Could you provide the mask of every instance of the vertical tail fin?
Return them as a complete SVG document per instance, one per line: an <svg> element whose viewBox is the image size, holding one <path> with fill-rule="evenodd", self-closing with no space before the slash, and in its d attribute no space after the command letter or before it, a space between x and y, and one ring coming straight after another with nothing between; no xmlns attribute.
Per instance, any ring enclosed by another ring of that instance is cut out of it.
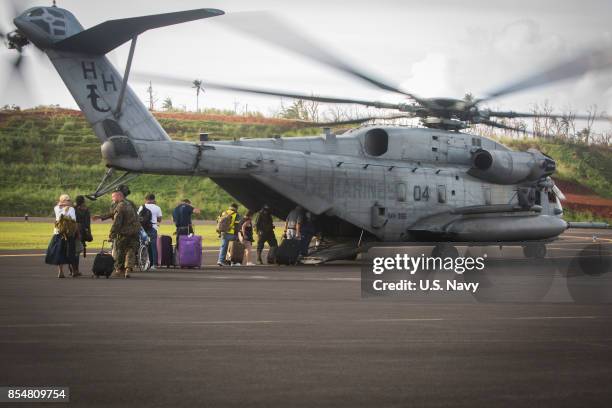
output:
<svg viewBox="0 0 612 408"><path fill-rule="evenodd" d="M132 90L127 85L121 99L123 79L104 54L150 29L225 14L219 9L201 9L107 21L84 31L76 18L67 10L55 7L36 7L27 10L21 15L15 18L14 22L22 35L35 45L45 51L100 140L105 141L112 136L124 135L132 139L149 140L169 140L168 136ZM117 109L121 102L121 110Z"/></svg>

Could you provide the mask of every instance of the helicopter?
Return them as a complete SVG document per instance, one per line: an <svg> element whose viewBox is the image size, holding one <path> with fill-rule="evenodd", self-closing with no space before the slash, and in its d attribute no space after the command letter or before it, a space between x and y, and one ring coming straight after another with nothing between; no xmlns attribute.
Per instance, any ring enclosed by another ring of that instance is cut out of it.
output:
<svg viewBox="0 0 612 408"><path fill-rule="evenodd" d="M375 125L360 126L337 136L329 127L319 136L212 141L202 134L199 142L173 141L128 85L137 39L147 30L208 18L224 19L222 10L208 8L112 20L84 29L72 12L55 6L32 7L14 17L15 30L8 34L0 33L9 47L20 54L14 64L18 69L24 47L31 44L46 53L101 143L101 153L108 170L90 199L95 199L142 174L201 176L208 177L247 208L257 210L267 204L281 220L298 205L314 215L320 234L334 244L308 255L307 262L316 263L351 257L370 243L412 241L443 242L523 242L526 257L545 257L547 244L570 227L602 227L593 223L570 223L563 220L562 194L551 178L557 168L554 159L533 148L521 153L489 138L460 131L476 124L514 130L493 118L531 117L532 113L479 109L479 105L500 96L612 66L612 54L606 50L591 50L572 59L469 101L450 98L422 98L349 64L271 16L260 12L239 13L231 24L239 30L298 53L378 87L405 97L410 102L392 103L310 95L204 81L211 88L332 103L348 103L399 111L394 117L420 118L422 127ZM122 76L104 54L129 41L130 47L126 66ZM191 81L165 75L137 74L172 84L191 86ZM452 244L435 247L439 254L457 254ZM371 116L341 123L363 123L377 118Z"/></svg>

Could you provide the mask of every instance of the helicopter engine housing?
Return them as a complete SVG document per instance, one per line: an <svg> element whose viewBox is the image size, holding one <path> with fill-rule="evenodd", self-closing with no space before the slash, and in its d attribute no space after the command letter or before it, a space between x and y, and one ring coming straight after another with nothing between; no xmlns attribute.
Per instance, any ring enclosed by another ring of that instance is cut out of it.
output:
<svg viewBox="0 0 612 408"><path fill-rule="evenodd" d="M530 149L526 152L501 151L499 150L490 151L483 149L479 149L472 153L472 166L467 173L473 176L494 183L503 185L524 183L537 181L554 173L556 166L554 160L535 149Z"/></svg>

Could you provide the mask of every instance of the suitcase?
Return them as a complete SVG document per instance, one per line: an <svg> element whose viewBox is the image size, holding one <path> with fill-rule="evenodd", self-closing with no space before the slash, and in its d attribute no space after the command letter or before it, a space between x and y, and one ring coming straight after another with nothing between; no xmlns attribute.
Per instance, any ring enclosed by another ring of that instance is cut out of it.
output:
<svg viewBox="0 0 612 408"><path fill-rule="evenodd" d="M197 235L180 235L178 238L178 244L176 258L176 262L181 268L190 267L195 267L200 268L202 261L202 237Z"/></svg>
<svg viewBox="0 0 612 408"><path fill-rule="evenodd" d="M233 264L243 264L244 253L245 247L240 241L236 240L234 241L230 241L226 257L226 260L230 261Z"/></svg>
<svg viewBox="0 0 612 408"><path fill-rule="evenodd" d="M300 253L301 245L301 241L296 239L284 239L279 246L276 251L275 256L275 260L277 264L282 265L292 265L296 264Z"/></svg>
<svg viewBox="0 0 612 408"><path fill-rule="evenodd" d="M107 241L103 241L102 248L99 253L95 256L92 268L93 275L97 278L104 275L107 279L111 275L114 269L114 260L112 255L108 252L104 250L104 243Z"/></svg>
<svg viewBox="0 0 612 408"><path fill-rule="evenodd" d="M174 265L173 256L172 237L164 235L159 235L157 241L158 265L163 266L169 267Z"/></svg>
<svg viewBox="0 0 612 408"><path fill-rule="evenodd" d="M276 262L276 255L277 247L270 247L268 252L267 255L267 261L266 259L267 264L275 264Z"/></svg>

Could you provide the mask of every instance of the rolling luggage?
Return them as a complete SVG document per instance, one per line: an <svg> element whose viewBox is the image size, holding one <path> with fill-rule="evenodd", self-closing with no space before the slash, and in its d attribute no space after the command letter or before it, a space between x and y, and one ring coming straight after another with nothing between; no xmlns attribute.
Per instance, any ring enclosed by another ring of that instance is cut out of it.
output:
<svg viewBox="0 0 612 408"><path fill-rule="evenodd" d="M164 235L159 235L157 241L158 265L163 266L170 267L174 265L173 256L172 237Z"/></svg>
<svg viewBox="0 0 612 408"><path fill-rule="evenodd" d="M282 265L292 265L297 263L298 257L300 253L301 241L296 239L284 239L279 246L276 251L275 256L275 260L277 264Z"/></svg>
<svg viewBox="0 0 612 408"><path fill-rule="evenodd" d="M99 253L95 256L92 268L92 272L97 279L101 276L105 276L107 279L112 274L114 267L114 260L112 256L109 252L104 250L104 243L107 241L103 241L102 248Z"/></svg>
<svg viewBox="0 0 612 408"><path fill-rule="evenodd" d="M275 264L276 262L276 252L278 247L270 247L268 252L267 254L267 258L266 260L267 264Z"/></svg>
<svg viewBox="0 0 612 408"><path fill-rule="evenodd" d="M181 268L190 267L195 267L200 268L202 261L202 237L197 235L180 235L178 238L178 244L176 258L176 262Z"/></svg>
<svg viewBox="0 0 612 408"><path fill-rule="evenodd" d="M234 241L230 241L227 253L226 260L230 261L233 264L242 264L244 256L244 245L240 241L236 240Z"/></svg>

